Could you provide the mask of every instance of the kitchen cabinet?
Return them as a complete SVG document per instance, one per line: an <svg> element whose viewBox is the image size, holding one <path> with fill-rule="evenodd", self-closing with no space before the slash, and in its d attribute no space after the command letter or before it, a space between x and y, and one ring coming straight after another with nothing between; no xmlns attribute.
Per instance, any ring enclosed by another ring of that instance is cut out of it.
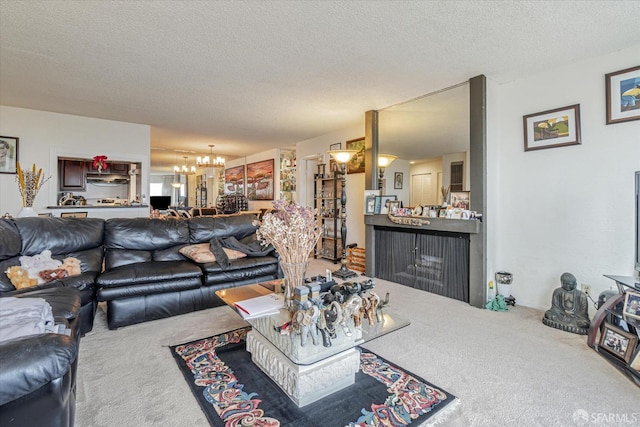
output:
<svg viewBox="0 0 640 427"><path fill-rule="evenodd" d="M58 160L59 182L59 190L64 191L86 191L86 171L85 162L81 160Z"/></svg>
<svg viewBox="0 0 640 427"><path fill-rule="evenodd" d="M111 173L118 174L128 174L129 170L129 164L127 163L111 163L107 162L110 167Z"/></svg>

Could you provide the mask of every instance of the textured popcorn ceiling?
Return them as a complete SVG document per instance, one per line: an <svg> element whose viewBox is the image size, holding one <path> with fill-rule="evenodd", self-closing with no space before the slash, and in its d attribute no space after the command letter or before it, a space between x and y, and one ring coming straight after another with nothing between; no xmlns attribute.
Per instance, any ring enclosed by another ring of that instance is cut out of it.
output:
<svg viewBox="0 0 640 427"><path fill-rule="evenodd" d="M625 48L640 43L640 1L632 1L224 1L0 1L0 104L152 125L152 147L209 152L208 144L216 144L215 152L231 158L283 146L359 123L367 110L379 109L462 82L481 73L500 84L553 67ZM175 163L174 151L152 150L152 163Z"/></svg>

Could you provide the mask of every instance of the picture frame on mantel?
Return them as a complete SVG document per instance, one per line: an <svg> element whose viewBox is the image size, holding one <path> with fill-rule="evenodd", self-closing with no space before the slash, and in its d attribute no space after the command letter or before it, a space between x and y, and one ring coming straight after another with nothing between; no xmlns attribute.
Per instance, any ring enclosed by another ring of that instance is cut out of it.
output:
<svg viewBox="0 0 640 427"><path fill-rule="evenodd" d="M15 137L10 137L0 136L0 173L7 174L17 174L18 148L19 138Z"/></svg>
<svg viewBox="0 0 640 427"><path fill-rule="evenodd" d="M578 104L568 106L531 114L523 116L524 134L524 150L528 151L581 144L580 119L580 106Z"/></svg>
<svg viewBox="0 0 640 427"><path fill-rule="evenodd" d="M605 76L606 98L606 125L636 120L640 120L640 65L634 67L606 74Z"/></svg>

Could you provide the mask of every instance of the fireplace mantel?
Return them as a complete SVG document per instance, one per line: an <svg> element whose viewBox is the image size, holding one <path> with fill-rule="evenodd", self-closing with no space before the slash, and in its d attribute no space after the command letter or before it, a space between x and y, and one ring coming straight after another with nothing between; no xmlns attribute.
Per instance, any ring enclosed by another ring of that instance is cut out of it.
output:
<svg viewBox="0 0 640 427"><path fill-rule="evenodd" d="M430 223L420 225L398 224L390 220L387 215L364 215L366 242L366 255L365 274L369 277L376 277L376 232L397 230L398 233L410 232L432 234L432 233L454 236L458 235L469 239L470 244L469 259L469 303L479 308L483 308L486 301L486 287L480 270L473 267L482 263L482 255L480 251L473 250L478 240L482 238L483 223L478 220L465 220L438 218L418 218Z"/></svg>

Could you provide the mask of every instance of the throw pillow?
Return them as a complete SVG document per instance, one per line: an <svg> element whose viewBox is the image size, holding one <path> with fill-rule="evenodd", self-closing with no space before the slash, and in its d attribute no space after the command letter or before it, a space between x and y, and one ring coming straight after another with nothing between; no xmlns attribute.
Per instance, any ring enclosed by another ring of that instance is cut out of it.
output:
<svg viewBox="0 0 640 427"><path fill-rule="evenodd" d="M216 262L216 258L210 249L210 243L202 243L186 246L179 250L181 254L198 263ZM223 248L229 260L243 258L247 256L245 253L227 248Z"/></svg>

